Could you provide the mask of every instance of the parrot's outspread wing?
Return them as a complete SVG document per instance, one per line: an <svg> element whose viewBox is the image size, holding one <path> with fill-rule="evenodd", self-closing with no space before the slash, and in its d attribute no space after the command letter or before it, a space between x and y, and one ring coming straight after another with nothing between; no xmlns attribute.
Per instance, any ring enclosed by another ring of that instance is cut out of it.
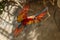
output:
<svg viewBox="0 0 60 40"><path fill-rule="evenodd" d="M37 20L41 20L47 13L47 9L49 9L47 7L42 10L36 13L35 17Z"/></svg>

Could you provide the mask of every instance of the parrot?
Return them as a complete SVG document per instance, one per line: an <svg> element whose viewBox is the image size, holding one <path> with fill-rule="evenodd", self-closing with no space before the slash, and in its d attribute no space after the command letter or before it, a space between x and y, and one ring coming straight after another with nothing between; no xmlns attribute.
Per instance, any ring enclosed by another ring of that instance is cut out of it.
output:
<svg viewBox="0 0 60 40"><path fill-rule="evenodd" d="M23 11L20 11L18 16L17 17L17 22L20 23L15 29L13 33L15 35L13 36L18 36L20 32L21 33L23 31L26 26L27 25L29 25L35 23L39 23L37 22L41 21L42 18L46 15L48 7L43 8L43 9L38 11L35 15L29 16L27 16L27 14L29 10L29 5L25 5L27 6L23 6L25 7L21 10Z"/></svg>

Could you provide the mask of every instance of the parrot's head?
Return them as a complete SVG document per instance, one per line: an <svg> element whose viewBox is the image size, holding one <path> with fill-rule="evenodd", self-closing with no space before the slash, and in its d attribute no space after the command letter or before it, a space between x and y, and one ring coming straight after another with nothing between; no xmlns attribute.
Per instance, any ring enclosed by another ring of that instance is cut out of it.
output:
<svg viewBox="0 0 60 40"><path fill-rule="evenodd" d="M18 16L17 17L17 22L20 22L27 18L27 16L25 15L20 15Z"/></svg>

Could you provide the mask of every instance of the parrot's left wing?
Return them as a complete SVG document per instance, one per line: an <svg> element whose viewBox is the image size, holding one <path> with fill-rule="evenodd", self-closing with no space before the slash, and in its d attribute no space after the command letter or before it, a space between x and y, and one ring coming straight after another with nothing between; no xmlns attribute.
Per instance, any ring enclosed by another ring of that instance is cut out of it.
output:
<svg viewBox="0 0 60 40"><path fill-rule="evenodd" d="M47 11L48 7L46 7L44 8L38 12L36 13L35 17L36 19L41 21L41 20L47 13Z"/></svg>

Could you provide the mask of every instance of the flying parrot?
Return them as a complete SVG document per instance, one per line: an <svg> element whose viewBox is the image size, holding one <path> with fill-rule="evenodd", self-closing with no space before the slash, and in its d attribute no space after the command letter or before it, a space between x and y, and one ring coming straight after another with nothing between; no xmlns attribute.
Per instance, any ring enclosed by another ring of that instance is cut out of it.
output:
<svg viewBox="0 0 60 40"><path fill-rule="evenodd" d="M41 10L39 10L36 14L31 16L27 16L27 14L29 10L29 6L27 5L25 6L24 7L21 11L20 11L18 16L17 17L17 22L19 22L21 24L17 26L13 33L14 35L15 36L16 36L23 31L27 24L28 25L35 23L34 22L38 23L37 22L41 21L42 18L46 15L47 11L48 8L46 7Z"/></svg>

